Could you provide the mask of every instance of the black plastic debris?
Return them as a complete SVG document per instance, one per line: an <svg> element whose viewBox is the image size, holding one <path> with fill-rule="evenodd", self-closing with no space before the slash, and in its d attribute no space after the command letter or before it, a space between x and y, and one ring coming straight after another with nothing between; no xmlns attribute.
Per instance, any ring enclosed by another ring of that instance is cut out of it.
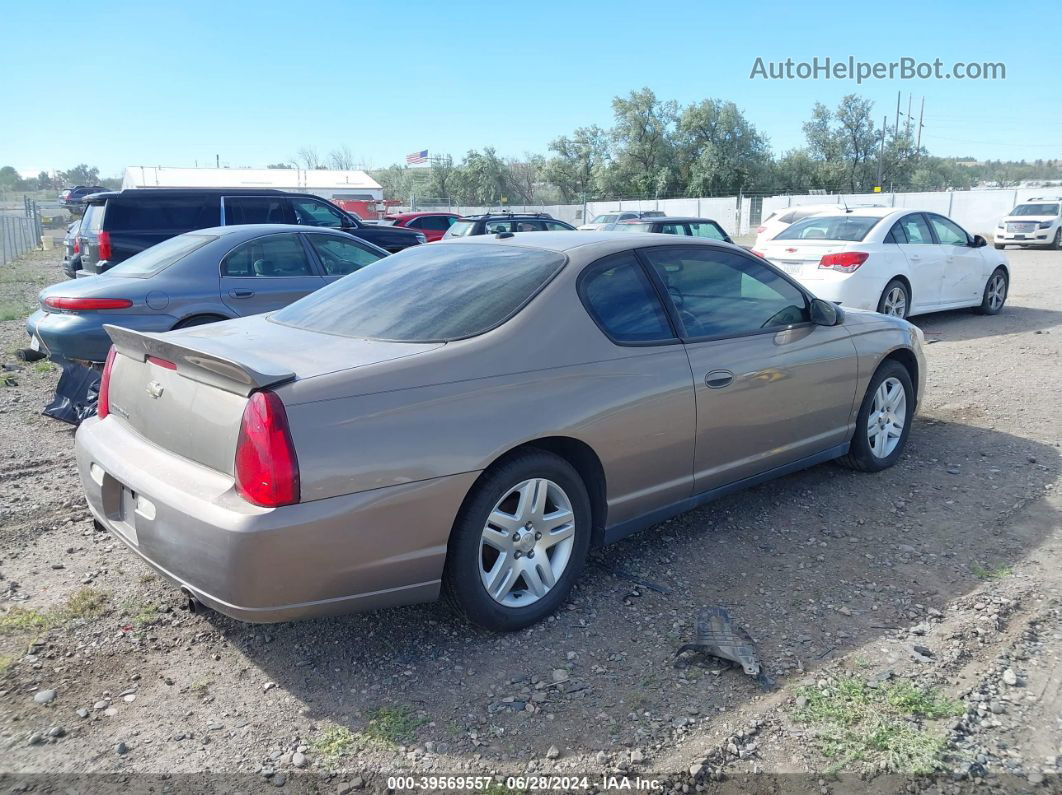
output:
<svg viewBox="0 0 1062 795"><path fill-rule="evenodd" d="M45 415L77 426L85 419L96 414L101 373L98 369L63 360L58 362L63 371L58 383L52 402L41 412Z"/></svg>
<svg viewBox="0 0 1062 795"><path fill-rule="evenodd" d="M684 653L691 652L697 655L714 657L741 665L745 673L753 677L765 689L773 689L774 681L767 675L758 651L752 639L745 630L734 624L727 610L721 606L701 609L696 616L694 642L683 645L676 651L674 666L678 667L689 664L692 658L681 658Z"/></svg>
<svg viewBox="0 0 1062 795"><path fill-rule="evenodd" d="M19 360L27 362L34 362L46 358L47 354L42 351L29 348L24 348L16 351L15 355Z"/></svg>

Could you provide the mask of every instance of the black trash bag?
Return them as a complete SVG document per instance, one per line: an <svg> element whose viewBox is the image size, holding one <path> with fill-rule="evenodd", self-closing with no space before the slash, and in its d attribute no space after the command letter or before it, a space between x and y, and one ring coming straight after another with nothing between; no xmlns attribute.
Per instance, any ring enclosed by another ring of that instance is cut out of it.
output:
<svg viewBox="0 0 1062 795"><path fill-rule="evenodd" d="M96 415L100 383L102 372L98 369L63 360L58 363L64 371L59 379L53 401L41 412L45 415L78 426L84 419Z"/></svg>

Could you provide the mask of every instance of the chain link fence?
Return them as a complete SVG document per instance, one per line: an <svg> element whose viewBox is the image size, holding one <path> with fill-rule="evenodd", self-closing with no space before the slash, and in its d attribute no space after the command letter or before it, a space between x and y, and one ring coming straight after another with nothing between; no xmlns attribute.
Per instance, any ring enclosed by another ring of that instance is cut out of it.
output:
<svg viewBox="0 0 1062 795"><path fill-rule="evenodd" d="M0 266L4 266L12 262L31 250L40 248L42 244L43 228L40 209L36 201L26 198L21 207L16 203L8 203L0 207Z"/></svg>

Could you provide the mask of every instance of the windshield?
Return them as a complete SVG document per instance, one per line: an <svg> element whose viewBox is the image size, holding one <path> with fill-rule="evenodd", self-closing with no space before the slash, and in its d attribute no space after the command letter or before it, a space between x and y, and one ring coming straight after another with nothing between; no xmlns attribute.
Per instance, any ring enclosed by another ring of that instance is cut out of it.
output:
<svg viewBox="0 0 1062 795"><path fill-rule="evenodd" d="M410 248L372 264L292 304L271 316L269 320L303 329L348 337L405 342L451 341L484 333L511 317L542 288L565 263L565 256L556 252L524 247L465 244L443 244Z"/></svg>
<svg viewBox="0 0 1062 795"><path fill-rule="evenodd" d="M616 225L614 231L633 232L652 232L652 223L646 223L624 222Z"/></svg>
<svg viewBox="0 0 1062 795"><path fill-rule="evenodd" d="M445 237L460 237L467 236L471 233L474 226L474 222L460 220L453 223L446 232Z"/></svg>
<svg viewBox="0 0 1062 795"><path fill-rule="evenodd" d="M146 278L154 275L169 267L192 252L217 239L216 236L186 234L171 238L136 254L102 274L104 276L112 276Z"/></svg>
<svg viewBox="0 0 1062 795"><path fill-rule="evenodd" d="M615 223L618 217L616 214L608 214L606 215L599 215L594 217L591 222L595 224L602 224Z"/></svg>
<svg viewBox="0 0 1062 795"><path fill-rule="evenodd" d="M881 221L881 217L867 216L841 215L832 216L814 216L793 224L776 236L773 240L820 240L843 241L862 241L873 227Z"/></svg>
<svg viewBox="0 0 1062 795"><path fill-rule="evenodd" d="M1030 203L1017 206L1011 213L1012 216L1057 216L1059 213L1059 204L1055 203Z"/></svg>

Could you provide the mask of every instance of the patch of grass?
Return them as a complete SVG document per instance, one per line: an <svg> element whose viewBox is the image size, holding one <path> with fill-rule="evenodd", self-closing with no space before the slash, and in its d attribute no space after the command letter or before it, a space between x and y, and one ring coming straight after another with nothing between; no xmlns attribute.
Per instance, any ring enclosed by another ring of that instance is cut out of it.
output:
<svg viewBox="0 0 1062 795"><path fill-rule="evenodd" d="M108 611L110 595L101 590L85 587L74 593L64 605L47 611L40 611L14 606L0 617L0 634L13 634L45 631L78 619L87 620L100 617Z"/></svg>
<svg viewBox="0 0 1062 795"><path fill-rule="evenodd" d="M856 765L868 772L875 771L921 775L932 773L942 768L946 742L945 733L934 731L923 723L961 715L964 709L961 703L948 699L937 690L920 688L905 680L874 687L859 679L846 678L824 688L806 687L797 689L797 696L804 703L794 711L794 719L814 729L813 740L823 755L834 761L830 768L831 773Z"/></svg>
<svg viewBox="0 0 1062 795"><path fill-rule="evenodd" d="M15 658L7 655L0 655L0 676L4 675L15 662Z"/></svg>
<svg viewBox="0 0 1062 795"><path fill-rule="evenodd" d="M350 751L355 746L355 735L346 727L335 725L331 725L322 730L318 736L313 740L312 745L316 752L327 761L333 762Z"/></svg>
<svg viewBox="0 0 1062 795"><path fill-rule="evenodd" d="M981 562L975 562L971 567L972 573L979 579L985 581L992 581L1001 579L1010 575L1013 570L1011 566L1003 564L993 568L984 566Z"/></svg>
<svg viewBox="0 0 1062 795"><path fill-rule="evenodd" d="M56 368L52 362L48 360L40 360L34 364L34 371L41 374L45 374L53 372Z"/></svg>
<svg viewBox="0 0 1062 795"><path fill-rule="evenodd" d="M208 678L197 680L197 681L190 686L190 689L197 697L202 698L209 694L209 690L214 681Z"/></svg>
<svg viewBox="0 0 1062 795"><path fill-rule="evenodd" d="M395 745L412 740L417 728L427 722L425 719L417 718L413 713L411 709L403 705L382 708L372 712L364 733L366 737L391 745Z"/></svg>
<svg viewBox="0 0 1062 795"><path fill-rule="evenodd" d="M27 317L32 311L27 305L19 303L10 302L6 302L0 305L0 322L17 320L21 320Z"/></svg>
<svg viewBox="0 0 1062 795"><path fill-rule="evenodd" d="M123 606L123 613L138 629L152 624L158 620L160 616L160 610L154 603L148 602L141 602L132 599L125 602Z"/></svg>

